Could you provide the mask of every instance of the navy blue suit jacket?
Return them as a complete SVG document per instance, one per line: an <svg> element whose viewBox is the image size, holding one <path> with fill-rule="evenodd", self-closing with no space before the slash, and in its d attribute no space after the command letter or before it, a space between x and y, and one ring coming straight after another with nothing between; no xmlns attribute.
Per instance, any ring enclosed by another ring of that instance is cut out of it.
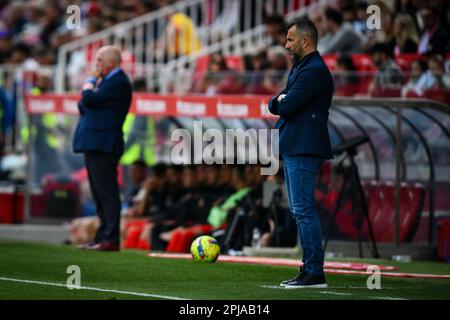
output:
<svg viewBox="0 0 450 320"><path fill-rule="evenodd" d="M316 51L307 55L301 60L295 63L292 68L289 75L286 87L276 96L272 97L269 102L269 109L272 114L281 116L275 127L279 129L279 152L282 157L283 154L294 155L307 155L316 156L327 159L332 159L331 145L327 125L329 110L334 90L334 86L331 74L319 53ZM285 98L280 102L277 101L278 96L282 94L286 94Z"/></svg>
<svg viewBox="0 0 450 320"><path fill-rule="evenodd" d="M73 150L77 153L82 153L92 151L96 151L119 155L123 154L124 146L122 127L130 106L132 98L132 85L126 74L121 69L110 77L106 76L101 82L98 87L93 89L83 90L81 99L78 104L80 115L80 119L76 129L73 144Z"/></svg>

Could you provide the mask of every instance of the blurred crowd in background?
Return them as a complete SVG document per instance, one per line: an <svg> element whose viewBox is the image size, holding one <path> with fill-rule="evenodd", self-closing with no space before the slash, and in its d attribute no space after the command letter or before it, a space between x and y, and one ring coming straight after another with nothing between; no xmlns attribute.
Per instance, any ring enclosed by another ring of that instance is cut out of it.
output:
<svg viewBox="0 0 450 320"><path fill-rule="evenodd" d="M57 50L63 44L131 19L144 14L148 13L175 2L174 0L127 0L121 1L113 0L78 1L52 0L29 0L25 1L0 1L0 63L19 64L33 60L43 65L54 65L56 61ZM66 24L67 14L67 8L72 5L79 5L81 12L81 28L72 30L68 29Z"/></svg>
<svg viewBox="0 0 450 320"><path fill-rule="evenodd" d="M131 165L127 164L130 174L130 185L124 186L122 235L124 247L185 252L195 234L213 233L227 249L240 249L245 245L274 246L291 246L296 244L296 226L284 206L270 207L262 205L264 184L268 182L282 182L282 174L271 177L260 176L258 165L176 166L155 165L148 171L149 164L138 161ZM320 7L308 12L308 16L315 24L319 33L318 49L333 73L336 96L432 98L450 104L450 2L446 0L339 0L321 3ZM27 93L37 95L55 90L55 68L59 46L158 9L175 2L170 0L128 0L66 1L32 0L28 1L0 1L0 74L3 67L24 69L33 72L25 84ZM186 89L190 93L211 95L220 94L252 94L275 95L284 87L292 61L285 48L286 36L286 17L267 10L263 17L268 46L261 50L245 52L241 55L228 55L219 51L198 58L196 67ZM60 142L54 136L64 136L58 130L59 119L53 113L35 117L35 128L28 132L26 125L19 125L17 132L25 144L30 135L35 135L35 158L46 159L44 164L35 164L34 173L38 182L49 170L58 171L56 149L71 147L67 140ZM196 18L175 12L164 30L170 30L170 24L186 27L185 37L177 37L170 48L173 57L193 53L206 44L199 37L193 40L196 29L204 26L196 25ZM0 156L8 133L18 119L16 92L0 82ZM327 217L333 205L337 193L342 179L335 173L328 183L322 184L321 203L326 205L318 212ZM94 218L84 218L72 222L72 243L85 242L95 231L98 221ZM237 6L228 5L236 0L224 0L219 3L219 19L210 27L220 33L242 24L227 18L230 10L243 10ZM69 77L84 81L87 56L93 57L92 52L73 52L66 69ZM81 28L70 30L66 26L67 7L76 4L81 8ZM381 28L372 30L367 27L367 6L376 4L381 9ZM144 78L137 76L136 67L126 68L134 82L136 92L159 92L154 86L150 87ZM229 237L231 222L243 212L245 217L236 230L240 237ZM340 232L343 237L355 237L355 230ZM349 206L343 214L346 222L352 217ZM156 36L171 36L170 32L156 33ZM123 60L133 65L133 56ZM153 47L158 50L158 37ZM183 46L177 41L188 41ZM70 138L70 130L64 133Z"/></svg>
<svg viewBox="0 0 450 320"><path fill-rule="evenodd" d="M423 96L426 89L450 90L449 62L450 44L450 8L448 0L376 0L372 1L350 0L339 0L327 5L325 1L322 7L309 13L309 17L316 25L319 32L318 51L329 58L327 62L336 76L337 95L405 96L409 93L415 96ZM36 0L32 1L1 1L0 6L0 64L13 64L36 70L41 66L52 66L56 64L58 48L63 44L150 12L174 2L169 0L154 0L142 1L134 0L118 1L110 0L74 2L62 1ZM273 94L278 92L283 85L292 62L285 49L286 34L284 17L268 12L263 18L271 45L258 52L246 53L239 57L224 56L219 52L203 59L203 67L196 69L189 91L197 93L236 93ZM69 30L66 25L67 7L77 3L81 10L81 29ZM367 29L367 6L376 4L381 9L381 29ZM43 70L38 76L45 78L42 91L52 90L54 86L51 71ZM68 69L74 71L69 73L75 75L79 72L78 61L75 54ZM183 23L191 28L199 28L192 17L187 17ZM223 11L231 9L224 3L218 8ZM387 85L387 90L379 90L379 84ZM224 18L223 29L229 27ZM376 74L375 80L370 72ZM231 6L235 11L240 8ZM190 52L196 51L191 47Z"/></svg>
<svg viewBox="0 0 450 320"><path fill-rule="evenodd" d="M309 18L315 23L319 33L318 51L323 55L334 76L337 96L418 97L434 98L448 103L450 99L450 35L450 7L448 1L369 1L342 0L334 6L326 6L309 14ZM283 87L292 61L284 48L286 37L285 20L280 16L268 16L265 20L268 35L271 39L272 46L254 54L245 54L241 57L228 57L219 53L211 55L206 71L198 81L194 81L192 92L211 94L243 93L272 95L278 93ZM369 30L366 23L368 15L366 11L369 3L378 5L381 10L381 29ZM236 59L240 61L236 68Z"/></svg>
<svg viewBox="0 0 450 320"><path fill-rule="evenodd" d="M276 175L266 176L260 174L261 164L176 165L156 164L149 168L143 161L136 161L129 168L130 183L123 192L121 228L122 246L128 248L174 252L189 252L191 242L198 236L204 234L211 234L219 240L222 250L231 254L239 254L244 246L263 247L293 247L297 242L297 224L290 214L284 189L284 174L282 168ZM323 223L322 227L324 235L332 215L336 198L342 187L346 168L342 166L332 169L328 162L322 169L318 178L316 192L318 212ZM344 221L344 225L339 224L334 231L333 238L356 240L357 232L355 225L356 218L352 212L349 195L345 194L343 201L345 205L338 211L338 222ZM99 225L99 219L94 216L78 218L72 221L70 243L76 245L92 240Z"/></svg>
<svg viewBox="0 0 450 320"><path fill-rule="evenodd" d="M194 238L203 234L213 234L220 241L224 251L233 250L241 251L244 245L265 246L294 246L296 242L296 224L280 201L274 200L269 204L263 202L265 183L272 183L275 191L283 183L282 170L278 175L264 176L260 174L260 165L243 164L239 165L167 165L159 163L149 169L143 161L137 161L129 167L131 182L128 189L123 195L121 232L123 248L162 250L173 252L188 252ZM88 218L84 217L74 220L71 227L71 244L78 244L92 239L99 222L97 217Z"/></svg>

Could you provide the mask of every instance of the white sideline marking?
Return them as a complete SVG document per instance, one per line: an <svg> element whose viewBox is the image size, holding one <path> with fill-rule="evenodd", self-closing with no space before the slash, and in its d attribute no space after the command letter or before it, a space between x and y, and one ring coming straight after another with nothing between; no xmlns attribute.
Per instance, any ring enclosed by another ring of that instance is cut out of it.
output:
<svg viewBox="0 0 450 320"><path fill-rule="evenodd" d="M343 293L327 291L320 291L320 293L325 294L341 295L344 296L351 296L351 293ZM273 289L277 289L286 290L287 288L279 286L271 285L261 285L261 287L266 288Z"/></svg>
<svg viewBox="0 0 450 320"><path fill-rule="evenodd" d="M351 294L349 293L342 293L336 292L326 291L322 291L319 293L324 294L340 295L343 296L351 296Z"/></svg>
<svg viewBox="0 0 450 320"><path fill-rule="evenodd" d="M383 300L407 300L409 299L397 297L371 297L371 298Z"/></svg>
<svg viewBox="0 0 450 320"><path fill-rule="evenodd" d="M368 289L367 286L329 286L328 289ZM390 290L395 289L394 287L382 287L382 290Z"/></svg>
<svg viewBox="0 0 450 320"><path fill-rule="evenodd" d="M261 285L262 288L276 289L280 289L284 290L285 288L278 285Z"/></svg>
<svg viewBox="0 0 450 320"><path fill-rule="evenodd" d="M86 290L104 292L115 293L127 295L132 295L136 296L149 297L164 299L173 300L190 300L184 298L169 296L160 295L143 293L126 291L114 290L91 287L80 286L79 290ZM62 287L68 288L66 284L39 281L20 279L1 277L0 276L0 280L7 281L25 283L43 285ZM78 289L73 289L76 290Z"/></svg>

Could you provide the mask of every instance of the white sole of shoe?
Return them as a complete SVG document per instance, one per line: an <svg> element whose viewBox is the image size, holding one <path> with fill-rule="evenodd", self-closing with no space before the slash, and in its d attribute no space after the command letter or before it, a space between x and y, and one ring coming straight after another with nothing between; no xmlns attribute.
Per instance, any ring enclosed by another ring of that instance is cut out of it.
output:
<svg viewBox="0 0 450 320"><path fill-rule="evenodd" d="M326 288L329 286L326 283L324 284L308 285L304 286L292 285L279 285L287 289L297 289L314 288Z"/></svg>

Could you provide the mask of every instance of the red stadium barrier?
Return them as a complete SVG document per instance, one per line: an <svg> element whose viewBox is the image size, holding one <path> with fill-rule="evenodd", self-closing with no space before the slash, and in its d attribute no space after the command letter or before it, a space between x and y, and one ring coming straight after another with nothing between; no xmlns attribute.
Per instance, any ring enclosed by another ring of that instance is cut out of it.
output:
<svg viewBox="0 0 450 320"><path fill-rule="evenodd" d="M203 117L240 118L278 118L268 111L267 106L270 96L252 96L218 95L214 96L188 95L179 96L175 95L161 95L141 93L134 94L130 112L139 115L169 116L190 117L188 116ZM77 103L80 97L80 94L69 94L65 95L51 94L45 94L38 96L34 96L30 95L26 96L26 111L31 114L40 114L50 112L70 114L78 115Z"/></svg>
<svg viewBox="0 0 450 320"><path fill-rule="evenodd" d="M24 192L17 190L0 190L0 224L23 223L24 217L24 208L25 204L24 197Z"/></svg>

